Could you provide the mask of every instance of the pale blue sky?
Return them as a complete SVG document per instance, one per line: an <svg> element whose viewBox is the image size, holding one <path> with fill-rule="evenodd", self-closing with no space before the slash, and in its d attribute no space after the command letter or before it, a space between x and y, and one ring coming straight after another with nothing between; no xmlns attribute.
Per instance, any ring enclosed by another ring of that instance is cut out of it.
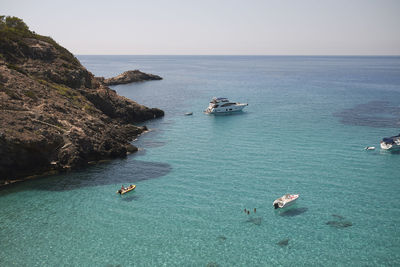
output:
<svg viewBox="0 0 400 267"><path fill-rule="evenodd" d="M228 0L203 0L197 1L185 0L140 0L89 1L79 0L60 1L54 0L0 0L0 9L2 14L21 17L36 33L50 36L75 54L103 54L226 55L400 55L400 0Z"/></svg>

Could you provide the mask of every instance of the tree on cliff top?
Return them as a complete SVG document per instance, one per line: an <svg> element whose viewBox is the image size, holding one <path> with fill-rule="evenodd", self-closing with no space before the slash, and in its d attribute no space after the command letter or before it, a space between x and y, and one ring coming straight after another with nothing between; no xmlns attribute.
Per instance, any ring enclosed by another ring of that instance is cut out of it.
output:
<svg viewBox="0 0 400 267"><path fill-rule="evenodd" d="M17 62L25 56L24 53L26 45L24 38L31 38L46 42L52 44L59 53L61 58L70 63L76 66L80 65L79 61L66 49L53 40L51 37L43 36L29 30L29 28L22 19L12 16L6 16L2 15L0 18L0 58L3 58L10 62Z"/></svg>
<svg viewBox="0 0 400 267"><path fill-rule="evenodd" d="M4 28L7 27L12 28L14 29L23 32L29 32L29 28L23 21L23 20L17 17L5 16L0 16L0 30L6 29Z"/></svg>

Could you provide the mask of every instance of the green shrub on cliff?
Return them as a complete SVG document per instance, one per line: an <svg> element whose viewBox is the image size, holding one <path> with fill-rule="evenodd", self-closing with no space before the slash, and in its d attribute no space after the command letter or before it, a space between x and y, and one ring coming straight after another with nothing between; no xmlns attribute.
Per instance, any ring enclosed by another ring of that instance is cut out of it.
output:
<svg viewBox="0 0 400 267"><path fill-rule="evenodd" d="M37 100L38 98L36 94L37 93L35 93L32 91L25 91L24 94L30 98L34 100Z"/></svg>
<svg viewBox="0 0 400 267"><path fill-rule="evenodd" d="M39 35L29 30L29 28L23 21L23 20L16 17L6 16L0 16L0 54L8 61L14 62L18 61L22 58L28 56L28 48L24 40L26 38L32 38L36 39L52 44L59 53L60 54L60 58L68 62L73 65L78 66L80 65L79 61L66 49L61 46L50 37Z"/></svg>
<svg viewBox="0 0 400 267"><path fill-rule="evenodd" d="M15 70L21 73L22 74L27 75L27 72L21 68L13 64L7 64L7 66L10 70L11 69Z"/></svg>
<svg viewBox="0 0 400 267"><path fill-rule="evenodd" d="M21 32L27 32L29 31L29 27L23 22L23 20L16 17L6 16L0 16L0 29L2 29L5 27L11 28Z"/></svg>

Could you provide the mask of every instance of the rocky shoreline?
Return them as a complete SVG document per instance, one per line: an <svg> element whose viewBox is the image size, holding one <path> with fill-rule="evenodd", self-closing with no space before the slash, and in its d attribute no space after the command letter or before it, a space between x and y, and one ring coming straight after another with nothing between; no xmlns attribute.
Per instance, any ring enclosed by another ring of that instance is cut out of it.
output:
<svg viewBox="0 0 400 267"><path fill-rule="evenodd" d="M135 126L136 123L164 116L164 112L159 109L146 107L119 95L91 73L67 50L50 38L31 32L24 22L18 18L2 16L0 20L0 156L0 186L8 181L23 180L27 177L44 173L62 171L83 167L93 162L125 156L138 150L130 142L148 128Z"/></svg>
<svg viewBox="0 0 400 267"><path fill-rule="evenodd" d="M109 78L107 79L103 77L96 77L97 80L103 84L107 86L125 84L136 82L140 82L154 80L162 80L162 77L156 75L144 73L138 70L131 70L123 73L115 77Z"/></svg>

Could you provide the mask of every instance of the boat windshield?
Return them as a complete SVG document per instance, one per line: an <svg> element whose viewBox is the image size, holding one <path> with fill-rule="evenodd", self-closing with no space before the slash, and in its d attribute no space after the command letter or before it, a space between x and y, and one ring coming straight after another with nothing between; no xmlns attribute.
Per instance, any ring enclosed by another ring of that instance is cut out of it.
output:
<svg viewBox="0 0 400 267"><path fill-rule="evenodd" d="M231 106L237 104L235 103L226 103L225 105L224 103L221 107Z"/></svg>

